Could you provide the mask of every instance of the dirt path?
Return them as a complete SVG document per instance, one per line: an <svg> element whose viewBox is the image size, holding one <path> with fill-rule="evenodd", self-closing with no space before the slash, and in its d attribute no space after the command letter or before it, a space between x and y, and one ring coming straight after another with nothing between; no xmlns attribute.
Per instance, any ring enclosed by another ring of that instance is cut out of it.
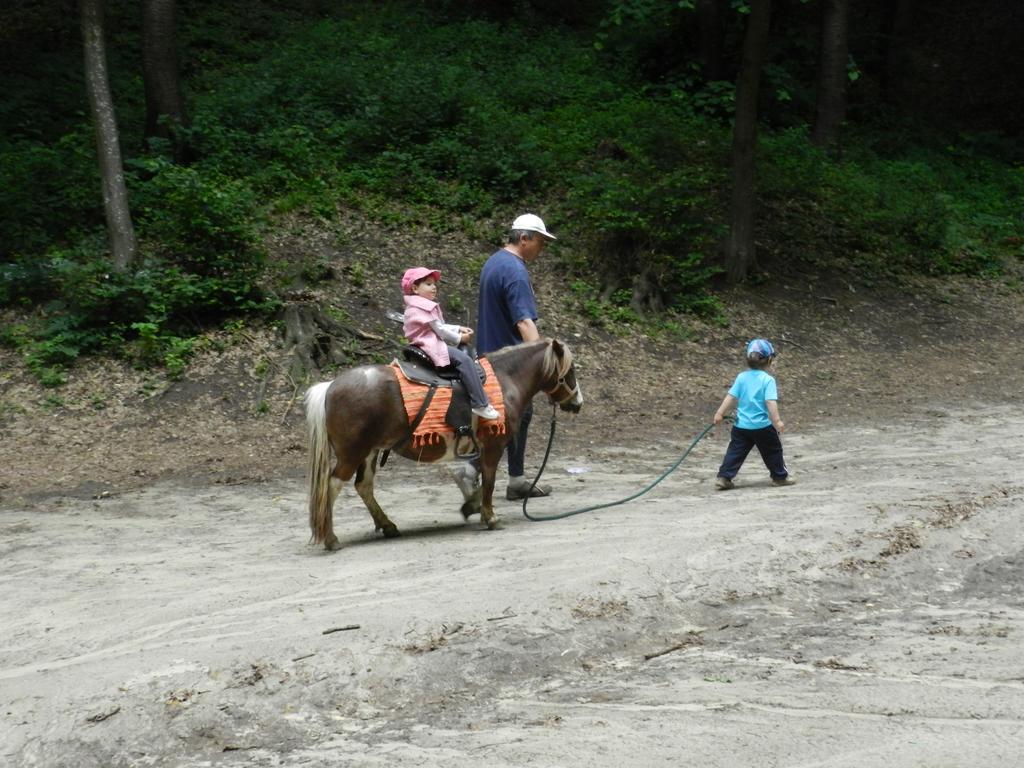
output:
<svg viewBox="0 0 1024 768"><path fill-rule="evenodd" d="M441 469L398 462L383 474L378 497L405 535L394 541L379 540L349 489L338 508L336 529L347 546L334 555L307 546L302 481L189 487L167 482L98 499L50 498L0 507L0 764L16 766L260 766L295 765L594 766L657 765L974 766L1019 764L1024 756L1024 528L1020 525L1024 483L1015 452L1024 419L994 406L947 407L934 402L888 423L791 432L785 444L798 486L775 490L754 461L748 462L734 491L716 494L710 484L725 441L721 433L702 443L682 469L635 503L558 522L530 524L513 504L501 502L505 528L492 532L461 523L458 492ZM623 497L653 478L684 449L689 438L647 446L575 448L554 457L548 472L559 498L530 506L538 513Z"/></svg>

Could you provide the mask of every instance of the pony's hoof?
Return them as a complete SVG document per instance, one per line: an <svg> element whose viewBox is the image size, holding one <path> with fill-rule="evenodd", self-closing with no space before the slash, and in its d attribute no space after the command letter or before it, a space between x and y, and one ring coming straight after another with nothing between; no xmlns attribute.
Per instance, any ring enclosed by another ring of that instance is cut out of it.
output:
<svg viewBox="0 0 1024 768"><path fill-rule="evenodd" d="M393 524L389 526L385 526L382 530L384 537L389 539L398 537L401 535L399 529Z"/></svg>
<svg viewBox="0 0 1024 768"><path fill-rule="evenodd" d="M325 549L329 551L336 551L341 549L342 547L341 543L336 537L332 537L331 539L325 542Z"/></svg>
<svg viewBox="0 0 1024 768"><path fill-rule="evenodd" d="M504 527L499 517L494 517L485 523L487 530L495 530L500 529Z"/></svg>
<svg viewBox="0 0 1024 768"><path fill-rule="evenodd" d="M461 513L465 520L468 520L470 516L480 513L480 506L473 504L470 500L463 503L460 509Z"/></svg>

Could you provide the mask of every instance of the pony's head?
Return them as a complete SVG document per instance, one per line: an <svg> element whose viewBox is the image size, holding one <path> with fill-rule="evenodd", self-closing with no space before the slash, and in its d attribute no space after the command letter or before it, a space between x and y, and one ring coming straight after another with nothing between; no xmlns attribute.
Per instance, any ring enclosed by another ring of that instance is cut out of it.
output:
<svg viewBox="0 0 1024 768"><path fill-rule="evenodd" d="M579 412L583 403L582 391L576 376L573 356L568 346L556 339L552 339L545 353L542 370L545 383L544 390L554 404L558 405L563 410L575 413Z"/></svg>

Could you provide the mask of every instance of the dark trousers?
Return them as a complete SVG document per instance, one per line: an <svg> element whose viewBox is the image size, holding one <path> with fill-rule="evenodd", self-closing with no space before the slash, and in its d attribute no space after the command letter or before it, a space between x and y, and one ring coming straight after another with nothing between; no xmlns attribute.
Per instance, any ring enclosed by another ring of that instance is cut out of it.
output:
<svg viewBox="0 0 1024 768"><path fill-rule="evenodd" d="M520 422L517 434L510 440L506 447L508 462L508 470L510 477L520 477L525 475L525 454L527 435L533 413L532 403L529 403L520 418ZM476 469L480 471L480 462L478 458L471 462Z"/></svg>
<svg viewBox="0 0 1024 768"><path fill-rule="evenodd" d="M527 405L520 418L519 430L507 446L508 466L508 472L511 477L519 477L524 475L525 454L528 430L532 419L533 410L532 403Z"/></svg>
<svg viewBox="0 0 1024 768"><path fill-rule="evenodd" d="M471 407L484 407L489 403L474 362L468 354L459 348L448 345L448 350L451 364L455 366L459 373L461 381L466 391L470 401Z"/></svg>
<svg viewBox="0 0 1024 768"><path fill-rule="evenodd" d="M789 474L783 458L783 447L777 430L772 426L759 429L744 429L732 426L731 437L725 456L718 472L718 476L730 479L735 477L752 448L756 446L765 465L768 469L772 479L783 479Z"/></svg>

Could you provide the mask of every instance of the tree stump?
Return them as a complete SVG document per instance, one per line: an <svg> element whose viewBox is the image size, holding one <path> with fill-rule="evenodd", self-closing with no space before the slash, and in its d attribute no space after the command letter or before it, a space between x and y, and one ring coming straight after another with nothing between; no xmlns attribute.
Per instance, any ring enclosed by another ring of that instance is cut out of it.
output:
<svg viewBox="0 0 1024 768"><path fill-rule="evenodd" d="M318 372L330 367L353 363L352 343L354 335L352 331L323 312L319 306L312 302L295 302L287 305L283 311L284 328L283 333L285 348L292 351L290 370L293 380L302 381L309 372Z"/></svg>

